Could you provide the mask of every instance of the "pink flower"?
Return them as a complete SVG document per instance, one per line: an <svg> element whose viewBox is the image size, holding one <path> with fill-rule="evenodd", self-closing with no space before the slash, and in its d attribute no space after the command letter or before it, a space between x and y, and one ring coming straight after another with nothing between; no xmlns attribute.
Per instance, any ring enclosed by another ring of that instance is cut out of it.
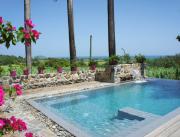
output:
<svg viewBox="0 0 180 137"><path fill-rule="evenodd" d="M25 122L20 119L18 119L17 122L19 127L18 130L20 131L27 130L27 127Z"/></svg>
<svg viewBox="0 0 180 137"><path fill-rule="evenodd" d="M24 33L28 33L28 31L27 30L23 28L21 31Z"/></svg>
<svg viewBox="0 0 180 137"><path fill-rule="evenodd" d="M35 26L30 19L29 19L25 21L25 23L28 27L33 28Z"/></svg>
<svg viewBox="0 0 180 137"><path fill-rule="evenodd" d="M20 84L16 84L13 86L16 90L17 91L18 90L22 90L22 86Z"/></svg>
<svg viewBox="0 0 180 137"><path fill-rule="evenodd" d="M3 88L1 84L0 86L0 90L3 90Z"/></svg>
<svg viewBox="0 0 180 137"><path fill-rule="evenodd" d="M8 119L7 118L3 119L3 120L5 124L6 125L10 125L11 121Z"/></svg>
<svg viewBox="0 0 180 137"><path fill-rule="evenodd" d="M13 122L16 122L16 120L15 116L11 116L10 120Z"/></svg>
<svg viewBox="0 0 180 137"><path fill-rule="evenodd" d="M27 130L27 128L26 124L23 120L19 119L16 119L13 115L10 119L10 125L14 131L20 131Z"/></svg>
<svg viewBox="0 0 180 137"><path fill-rule="evenodd" d="M4 103L4 96L5 94L3 89L0 89L0 105L1 107Z"/></svg>
<svg viewBox="0 0 180 137"><path fill-rule="evenodd" d="M25 33L24 36L25 39L30 39L31 37L29 33Z"/></svg>
<svg viewBox="0 0 180 137"><path fill-rule="evenodd" d="M26 137L33 137L33 133L29 132L30 133L26 133L25 136Z"/></svg>
<svg viewBox="0 0 180 137"><path fill-rule="evenodd" d="M31 46L31 43L27 41L25 41L25 46Z"/></svg>
<svg viewBox="0 0 180 137"><path fill-rule="evenodd" d="M39 32L36 30L32 30L33 36L36 38L34 39L39 39L40 32Z"/></svg>
<svg viewBox="0 0 180 137"><path fill-rule="evenodd" d="M10 27L6 29L9 31L15 31L16 29L16 27Z"/></svg>
<svg viewBox="0 0 180 137"><path fill-rule="evenodd" d="M17 90L16 93L18 96L22 95L22 90Z"/></svg>
<svg viewBox="0 0 180 137"><path fill-rule="evenodd" d="M16 27L12 27L12 30L15 31L16 29Z"/></svg>
<svg viewBox="0 0 180 137"><path fill-rule="evenodd" d="M0 24L4 23L3 22L3 18L1 16L0 18Z"/></svg>
<svg viewBox="0 0 180 137"><path fill-rule="evenodd" d="M3 128L5 124L4 120L0 119L0 129L2 129Z"/></svg>
<svg viewBox="0 0 180 137"><path fill-rule="evenodd" d="M16 92L16 93L18 96L22 95L22 86L20 84L16 84L12 86L15 88Z"/></svg>

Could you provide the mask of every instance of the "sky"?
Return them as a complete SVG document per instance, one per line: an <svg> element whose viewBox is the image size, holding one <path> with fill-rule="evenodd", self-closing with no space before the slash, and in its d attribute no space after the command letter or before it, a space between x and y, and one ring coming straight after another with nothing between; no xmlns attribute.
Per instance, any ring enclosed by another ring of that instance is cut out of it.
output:
<svg viewBox="0 0 180 137"><path fill-rule="evenodd" d="M116 47L118 56L123 54L122 48L131 55L134 55L140 53L146 55L173 55L180 52L180 42L176 41L176 37L180 32L180 0L114 0L115 4L115 17L116 39ZM53 0L31 0L31 18L36 26L36 27L42 34L36 45L32 44L33 56L60 57L69 57L69 44L67 16L67 0L59 0L57 3ZM107 0L74 0L74 15L75 35L75 39L77 54L77 56L89 56L89 38L91 34L93 35L92 56L108 56L108 33L107 10ZM24 0L0 0L0 14L4 19L12 22L17 27L23 25L24 17ZM0 47L0 54L23 56L25 56L25 46L19 43L15 46L11 46L8 50L2 44Z"/></svg>

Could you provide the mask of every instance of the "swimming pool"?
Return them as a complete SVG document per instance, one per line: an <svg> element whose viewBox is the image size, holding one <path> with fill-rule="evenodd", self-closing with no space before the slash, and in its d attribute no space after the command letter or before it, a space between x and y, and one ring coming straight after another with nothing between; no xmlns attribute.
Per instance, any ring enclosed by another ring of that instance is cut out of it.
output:
<svg viewBox="0 0 180 137"><path fill-rule="evenodd" d="M154 79L149 81L145 83L133 83L114 86L92 90L84 92L77 93L61 96L47 97L39 99L35 99L34 101L37 106L43 110L45 110L62 119L68 123L71 123L71 125L75 125L75 127L92 136L103 137L107 137L116 135L117 133L119 134L125 130L129 129L131 126L135 125L141 121L141 119L134 119L124 118L118 117L118 110L128 107L153 114L153 115L162 116L170 112L180 106L180 81L170 80L166 80Z"/></svg>

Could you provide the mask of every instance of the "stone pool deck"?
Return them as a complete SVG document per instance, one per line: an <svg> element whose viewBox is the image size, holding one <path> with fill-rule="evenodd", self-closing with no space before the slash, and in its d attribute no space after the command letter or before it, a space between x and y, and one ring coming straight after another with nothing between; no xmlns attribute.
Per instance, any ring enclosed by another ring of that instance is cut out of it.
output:
<svg viewBox="0 0 180 137"><path fill-rule="evenodd" d="M73 137L73 135L71 134L62 127L57 124L48 118L40 112L31 106L26 102L27 99L39 97L44 96L50 96L56 94L62 94L76 92L83 90L84 90L97 88L114 85L111 83L105 83L93 81L91 82L87 82L79 83L68 85L63 85L55 87L50 87L37 89L29 90L24 91L24 94L16 99L14 104L13 107L12 105L13 109L9 114L6 115L12 116L13 115L24 120L27 123L29 131L33 132L34 133L40 137L58 137L56 136L63 137ZM177 112L177 114L170 118L170 116L167 122L163 121L161 124L151 131L142 136L146 137L180 137L180 111ZM25 135L23 134L18 134L14 136L17 137L22 137ZM137 136L137 137L141 137L141 136Z"/></svg>

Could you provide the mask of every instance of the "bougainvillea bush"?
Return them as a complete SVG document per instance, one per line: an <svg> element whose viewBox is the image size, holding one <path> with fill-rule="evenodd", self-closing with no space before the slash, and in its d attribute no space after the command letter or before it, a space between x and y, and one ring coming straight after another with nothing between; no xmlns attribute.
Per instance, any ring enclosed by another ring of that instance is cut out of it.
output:
<svg viewBox="0 0 180 137"><path fill-rule="evenodd" d="M7 47L5 48L9 48L11 44L14 45L16 45L19 41L25 45L26 46L31 46L32 42L36 43L36 42L39 38L39 36L41 33L35 29L34 28L35 26L32 21L33 20L29 20L31 19L25 21L25 27L19 27L17 30L9 21L5 21L1 16L0 18L0 45L4 45L3 44Z"/></svg>
<svg viewBox="0 0 180 137"><path fill-rule="evenodd" d="M23 43L24 43L25 46L31 46L31 44L32 42L36 43L36 42L39 38L40 32L39 32L36 30L34 28L35 25L33 24L31 20L26 20L25 22L25 26L27 27L19 27L19 28L17 32L17 39Z"/></svg>
<svg viewBox="0 0 180 137"><path fill-rule="evenodd" d="M25 122L21 119L16 118L16 117L13 116L9 118L1 118L0 116L0 137L4 135L9 134L16 132L20 132L25 131L27 130L27 126ZM9 92L8 93L8 96L11 97L12 97L13 93L17 94L14 96L18 96L22 95L23 91L22 93L22 86L18 84L16 84L10 87L5 89L0 85L0 106L3 106L5 103L5 93ZM33 137L33 133L29 132L26 132L25 135L25 137Z"/></svg>
<svg viewBox="0 0 180 137"><path fill-rule="evenodd" d="M0 17L0 45L3 44L5 44L6 48L9 48L11 44L14 45L16 45L17 40L17 36L16 33L17 35L16 27L15 27L9 22L4 21L2 17Z"/></svg>
<svg viewBox="0 0 180 137"><path fill-rule="evenodd" d="M16 45L19 41L25 45L26 46L31 46L32 42L35 43L39 38L40 32L34 29L34 25L35 26L30 19L25 21L25 27L20 27L17 29L13 26L11 22L7 21L5 21L1 16L0 18L0 45L5 45L6 48L8 48L12 45ZM0 136L2 136L6 134L13 133L17 131L19 132L26 131L27 129L26 123L22 120L17 118L13 116L10 118L4 118L0 117ZM5 103L5 96L7 96L6 94L7 92L9 97L15 99L17 95L18 96L22 95L22 86L18 85L20 84L14 84L16 85L11 85L7 87L2 87L0 84L0 107L4 105ZM28 137L33 137L33 134L31 133L25 133L25 136ZM2 112L0 108L0 113L3 113L3 110Z"/></svg>

